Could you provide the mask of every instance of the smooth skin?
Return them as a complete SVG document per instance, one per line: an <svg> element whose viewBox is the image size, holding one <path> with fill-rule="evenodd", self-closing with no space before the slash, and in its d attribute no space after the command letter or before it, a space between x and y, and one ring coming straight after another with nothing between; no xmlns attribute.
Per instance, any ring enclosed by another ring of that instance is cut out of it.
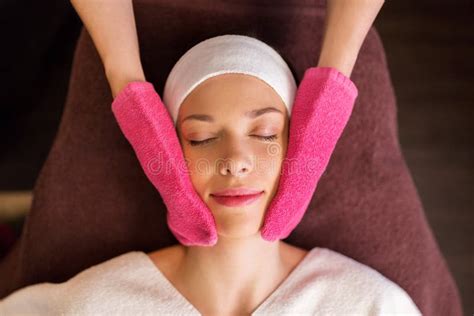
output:
<svg viewBox="0 0 474 316"><path fill-rule="evenodd" d="M282 241L268 242L261 238L258 231L263 223L264 213L277 189L279 171L286 152L288 137L288 114L282 100L266 83L252 76L240 74L227 74L208 79L195 89L186 99L180 108L177 129L184 155L189 164L191 180L196 190L212 211L216 221L219 236L218 243L212 247L186 247L179 244L152 252L148 254L156 266L188 301L204 315L250 315L286 278L307 254L306 250L290 245ZM131 0L73 0L71 2L91 35L103 63L112 94L114 98L129 81L146 81L140 60L133 8ZM350 77L361 46L384 1L380 0L328 0L322 49L316 66L333 67ZM216 203L209 193L237 184L265 190L263 198L249 206L240 208L228 208ZM244 118L243 113L269 105L273 106L284 114L268 113L254 119ZM192 120L181 121L190 114L205 114L213 117L215 122L209 123ZM215 138L203 146L192 146L191 142ZM268 149L271 143L280 149L277 155L270 155ZM264 141L261 136L278 135L273 141ZM227 164L217 164L217 159L227 159ZM267 162L257 167L259 159Z"/></svg>
<svg viewBox="0 0 474 316"><path fill-rule="evenodd" d="M281 168L288 142L289 119L286 107L277 93L266 83L255 77L242 74L225 74L208 79L191 92L181 106L178 115L178 134L188 166L192 183L197 192L210 209L215 219L219 237L217 244L212 247L186 246L178 245L171 247L167 255L182 257L171 266L166 265L167 258L160 257L167 251L159 250L151 255L155 263L181 293L204 315L236 315L249 314L266 299L306 254L306 250L292 246L281 241L269 242L262 239L259 232L263 224L265 212L277 190ZM237 186L251 187L265 192L262 198L249 205L238 207L229 207L218 204L210 193ZM269 107L277 110L249 118L244 113ZM195 114L211 116L212 122L186 118Z"/></svg>

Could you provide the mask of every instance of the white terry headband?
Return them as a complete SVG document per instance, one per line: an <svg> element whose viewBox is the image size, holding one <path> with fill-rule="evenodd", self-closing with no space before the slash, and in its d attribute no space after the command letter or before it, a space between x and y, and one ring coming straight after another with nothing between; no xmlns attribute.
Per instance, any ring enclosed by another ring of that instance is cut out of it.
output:
<svg viewBox="0 0 474 316"><path fill-rule="evenodd" d="M176 126L179 108L188 94L202 82L211 77L226 73L239 73L252 75L264 81L278 93L286 106L290 115L297 87L294 77L288 65L276 50L267 44L255 38L242 35L228 34L207 39L194 46L183 55L174 66L167 78L164 89L163 100Z"/></svg>

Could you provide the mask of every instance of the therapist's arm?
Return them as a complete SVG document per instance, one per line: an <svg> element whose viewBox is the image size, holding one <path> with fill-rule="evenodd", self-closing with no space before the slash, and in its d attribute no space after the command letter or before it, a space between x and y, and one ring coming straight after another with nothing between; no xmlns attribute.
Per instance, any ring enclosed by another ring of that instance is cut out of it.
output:
<svg viewBox="0 0 474 316"><path fill-rule="evenodd" d="M140 58L138 41L135 21L132 0L71 0L70 2L78 14L91 37L103 63L105 72L114 98L123 87L130 81L146 81L143 70Z"/></svg>
<svg viewBox="0 0 474 316"><path fill-rule="evenodd" d="M317 65L321 67L332 67L337 69L348 77L350 77L361 46L368 32L383 4L385 0L327 0L327 5L324 29L323 41L318 63Z"/></svg>

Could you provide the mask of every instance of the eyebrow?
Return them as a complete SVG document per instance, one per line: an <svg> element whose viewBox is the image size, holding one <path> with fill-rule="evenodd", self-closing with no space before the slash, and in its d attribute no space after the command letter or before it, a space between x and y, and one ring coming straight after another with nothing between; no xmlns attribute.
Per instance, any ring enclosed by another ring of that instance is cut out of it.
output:
<svg viewBox="0 0 474 316"><path fill-rule="evenodd" d="M249 111L243 114L247 117L254 119L264 114L269 113L279 113L283 115L282 111L281 111L274 107L271 106L263 108ZM191 119L200 121L209 122L214 122L214 120L212 116L201 114L194 114L188 116L181 121L181 123L182 123L187 120L191 120Z"/></svg>

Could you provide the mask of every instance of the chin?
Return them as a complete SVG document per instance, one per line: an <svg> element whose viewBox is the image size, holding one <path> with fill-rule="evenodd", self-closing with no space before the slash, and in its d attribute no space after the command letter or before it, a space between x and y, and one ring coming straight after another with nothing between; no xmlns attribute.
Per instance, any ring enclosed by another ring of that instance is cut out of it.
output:
<svg viewBox="0 0 474 316"><path fill-rule="evenodd" d="M218 226L218 235L221 237L237 239L251 237L261 233L260 232L260 227L257 225L251 225L247 227L241 227L243 226L237 227L235 226L231 228L219 228Z"/></svg>
<svg viewBox="0 0 474 316"><path fill-rule="evenodd" d="M263 224L263 219L265 212L265 208L257 205L252 207L224 207L220 205L212 205L211 211L216 222L217 231L219 235L231 238L235 238L246 237L258 234Z"/></svg>

